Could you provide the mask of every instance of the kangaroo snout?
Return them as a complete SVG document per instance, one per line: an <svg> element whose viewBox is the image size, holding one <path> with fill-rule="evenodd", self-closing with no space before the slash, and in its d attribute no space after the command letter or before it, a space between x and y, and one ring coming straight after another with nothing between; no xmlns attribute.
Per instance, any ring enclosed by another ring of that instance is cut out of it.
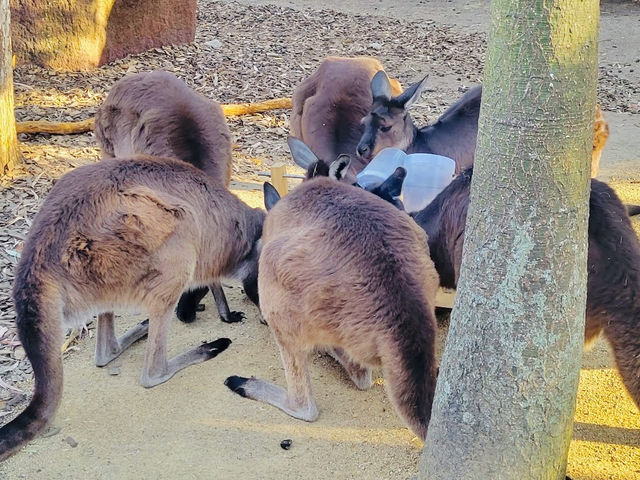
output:
<svg viewBox="0 0 640 480"><path fill-rule="evenodd" d="M361 142L357 146L357 152L358 156L365 159L369 159L370 155L371 149L369 145Z"/></svg>

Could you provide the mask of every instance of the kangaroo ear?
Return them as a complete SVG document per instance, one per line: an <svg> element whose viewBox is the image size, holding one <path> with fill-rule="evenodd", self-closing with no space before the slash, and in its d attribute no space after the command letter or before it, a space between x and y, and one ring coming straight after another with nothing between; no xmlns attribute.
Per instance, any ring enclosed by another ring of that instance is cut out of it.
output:
<svg viewBox="0 0 640 480"><path fill-rule="evenodd" d="M373 99L382 98L387 100L391 100L391 86L388 77L384 71L380 70L373 77L370 84L371 88L372 94Z"/></svg>
<svg viewBox="0 0 640 480"><path fill-rule="evenodd" d="M268 212L281 198L278 192L272 184L265 182L263 186L264 200L265 207Z"/></svg>
<svg viewBox="0 0 640 480"><path fill-rule="evenodd" d="M309 179L321 176L325 177L329 177L329 166L322 160L318 160L310 165L307 171L306 175L306 179Z"/></svg>
<svg viewBox="0 0 640 480"><path fill-rule="evenodd" d="M419 99L425 84L428 77L429 76L425 76L422 80L408 87L404 92L393 99L393 103L397 105L406 110Z"/></svg>
<svg viewBox="0 0 640 480"><path fill-rule="evenodd" d="M346 154L342 154L333 162L332 162L329 168L329 177L339 181L343 179L347 172L351 162L351 157Z"/></svg>
<svg viewBox="0 0 640 480"><path fill-rule="evenodd" d="M386 194L392 198L398 197L401 193L403 183L407 173L405 168L401 167L397 167L393 174L388 177L379 187L381 192L384 194Z"/></svg>
<svg viewBox="0 0 640 480"><path fill-rule="evenodd" d="M287 140L294 162L305 170L307 170L312 163L318 161L317 157L303 141L290 135Z"/></svg>

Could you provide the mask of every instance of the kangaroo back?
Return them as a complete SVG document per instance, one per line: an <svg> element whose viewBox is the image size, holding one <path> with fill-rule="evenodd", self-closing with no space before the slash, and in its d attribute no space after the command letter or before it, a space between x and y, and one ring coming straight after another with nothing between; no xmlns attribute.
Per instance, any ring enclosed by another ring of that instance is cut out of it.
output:
<svg viewBox="0 0 640 480"><path fill-rule="evenodd" d="M163 70L126 76L114 84L106 100L96 113L95 130L97 140L105 157L122 157L138 154L177 158L192 164L227 186L231 173L231 135L219 104L196 93L174 75Z"/></svg>
<svg viewBox="0 0 640 480"><path fill-rule="evenodd" d="M301 139L324 161L331 162L340 154L354 154L362 132L361 120L371 108L371 97L370 80L377 71L383 70L383 66L378 60L368 57L347 58L343 57L327 57L311 76L306 79L293 91L293 108L290 121L292 135ZM403 91L397 80L393 79L391 87L396 95ZM355 174L367 164L354 162L353 167Z"/></svg>
<svg viewBox="0 0 640 480"><path fill-rule="evenodd" d="M612 348L618 369L626 387L640 410L640 242L632 226L625 207L611 188L604 183L594 179L591 183L589 229L588 272L586 342L592 341L602 329Z"/></svg>

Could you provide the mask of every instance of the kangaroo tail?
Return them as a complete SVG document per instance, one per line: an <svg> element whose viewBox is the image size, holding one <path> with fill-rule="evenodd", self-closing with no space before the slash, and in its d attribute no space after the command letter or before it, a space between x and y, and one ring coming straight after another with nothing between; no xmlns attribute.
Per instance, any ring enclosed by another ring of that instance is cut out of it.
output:
<svg viewBox="0 0 640 480"><path fill-rule="evenodd" d="M54 416L61 399L63 383L62 372L62 358L60 350L61 336L62 312L58 302L46 300L41 284L36 285L31 282L21 282L18 278L14 292L14 302L17 314L17 326L20 339L33 368L35 380L35 392L29 405L20 415L0 429L0 461L4 460L42 432Z"/></svg>
<svg viewBox="0 0 640 480"><path fill-rule="evenodd" d="M627 211L629 216L633 216L638 215L640 214L640 205L634 205L626 204Z"/></svg>
<svg viewBox="0 0 640 480"><path fill-rule="evenodd" d="M627 390L634 401L638 409L640 409L640 317L637 311L615 313L616 318L604 323L604 333L612 348L618 369Z"/></svg>
<svg viewBox="0 0 640 480"><path fill-rule="evenodd" d="M431 414L432 405L436 384L437 369L434 346L436 325L435 313L423 311L412 313L423 317L427 312L427 325L422 325L421 331L414 331L412 335L407 332L400 332L396 340L394 351L388 350L383 356L383 368L388 393L399 414L407 423L416 435L424 442Z"/></svg>

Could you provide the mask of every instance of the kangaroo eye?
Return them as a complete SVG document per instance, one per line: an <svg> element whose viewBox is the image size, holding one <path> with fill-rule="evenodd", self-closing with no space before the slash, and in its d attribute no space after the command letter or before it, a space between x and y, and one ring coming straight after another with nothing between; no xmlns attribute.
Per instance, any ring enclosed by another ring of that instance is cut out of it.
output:
<svg viewBox="0 0 640 480"><path fill-rule="evenodd" d="M380 126L379 129L382 132L388 132L391 128L391 126Z"/></svg>

